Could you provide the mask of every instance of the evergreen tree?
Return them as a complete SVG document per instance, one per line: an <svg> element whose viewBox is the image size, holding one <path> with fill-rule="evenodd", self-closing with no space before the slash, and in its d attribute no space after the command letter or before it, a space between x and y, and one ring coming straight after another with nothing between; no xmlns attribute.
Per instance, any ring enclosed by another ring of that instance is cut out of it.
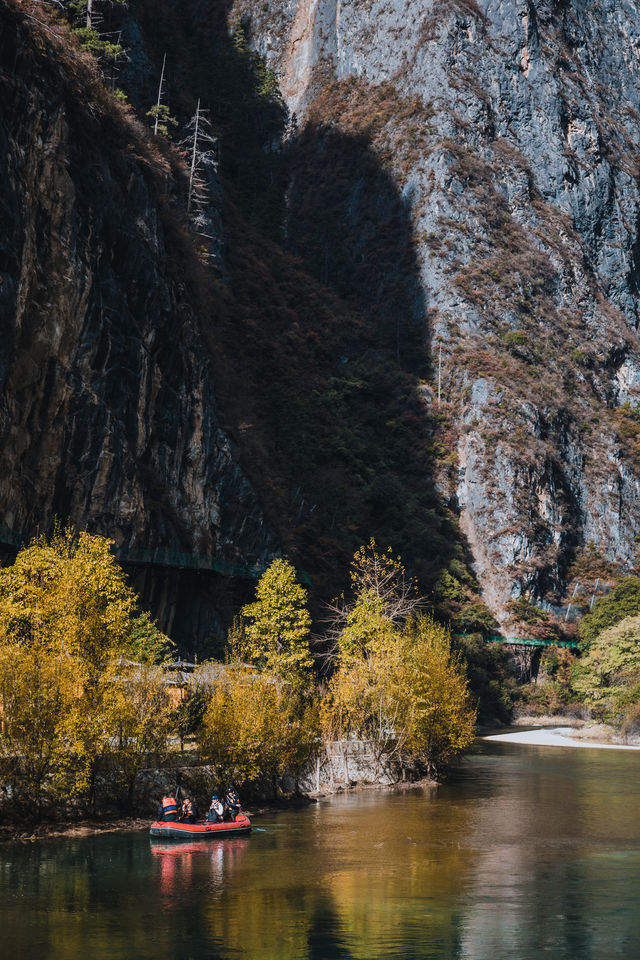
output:
<svg viewBox="0 0 640 960"><path fill-rule="evenodd" d="M104 10L115 5L124 6L127 0L71 0L66 6L71 22L76 25L72 31L79 41L82 48L92 54L105 65L109 65L112 69L112 87L115 81L115 76L113 70L116 61L124 55L124 50L120 43L120 37L115 32L111 35L103 33L100 28L103 22Z"/></svg>
<svg viewBox="0 0 640 960"><path fill-rule="evenodd" d="M163 61L156 104L147 111L147 116L153 119L154 137L161 133L167 136L169 131L169 126L177 127L178 121L171 114L168 106L162 102L164 91L166 60L166 52L163 57Z"/></svg>

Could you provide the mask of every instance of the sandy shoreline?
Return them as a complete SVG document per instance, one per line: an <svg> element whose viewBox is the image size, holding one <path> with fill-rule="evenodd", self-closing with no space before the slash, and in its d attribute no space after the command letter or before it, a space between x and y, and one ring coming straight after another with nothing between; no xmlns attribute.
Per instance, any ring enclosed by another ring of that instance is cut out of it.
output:
<svg viewBox="0 0 640 960"><path fill-rule="evenodd" d="M600 742L593 740L577 739L571 735L576 731L570 727L558 727L551 729L541 729L530 731L492 735L481 737L484 740L518 744L578 748L619 750L636 751L640 750L640 745L619 744L610 742Z"/></svg>

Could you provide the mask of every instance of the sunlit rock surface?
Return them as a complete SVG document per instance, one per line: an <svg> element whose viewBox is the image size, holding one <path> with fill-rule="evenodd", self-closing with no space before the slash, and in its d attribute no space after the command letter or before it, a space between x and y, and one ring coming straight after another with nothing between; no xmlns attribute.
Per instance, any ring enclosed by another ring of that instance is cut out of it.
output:
<svg viewBox="0 0 640 960"><path fill-rule="evenodd" d="M458 500L461 522L487 602L505 619L507 601L529 590L536 596L563 591L567 565L580 547L590 541L624 567L636 562L640 519L635 405L640 399L638 328L640 264L637 144L640 140L640 8L634 2L544 2L540 0L350 0L267 0L260 5L237 0L233 10L247 18L254 43L267 54L281 78L283 92L302 126L306 117L368 136L395 176L411 212L433 358L442 349L443 400L457 431L457 462L441 472L442 489ZM381 92L397 101L396 115L380 116ZM417 98L420 105L407 120L406 103Z"/></svg>

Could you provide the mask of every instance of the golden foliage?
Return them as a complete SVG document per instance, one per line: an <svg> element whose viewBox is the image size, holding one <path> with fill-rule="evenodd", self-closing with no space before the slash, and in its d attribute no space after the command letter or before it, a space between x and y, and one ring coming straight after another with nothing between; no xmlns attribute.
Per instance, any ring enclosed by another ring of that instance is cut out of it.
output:
<svg viewBox="0 0 640 960"><path fill-rule="evenodd" d="M13 566L0 570L0 708L2 719L0 751L11 768L14 784L38 809L46 799L59 796L92 798L99 764L106 757L129 785L146 752L163 750L168 734L169 705L159 668L130 663L126 658L134 644L140 655L152 657L167 650L165 639L145 615L136 612L136 598L110 551L111 540L58 527L49 541L42 536L20 551Z"/></svg>
<svg viewBox="0 0 640 960"><path fill-rule="evenodd" d="M371 607L371 594L366 592L354 608L353 625L347 627L349 639L337 670L330 682L329 693L323 705L323 721L326 735L338 739L353 737L369 740L376 745L380 755L404 757L432 769L441 767L472 742L476 716L463 668L452 650L449 632L426 616L397 628L374 607L372 619L367 617ZM353 627L361 624L360 643L355 642Z"/></svg>
<svg viewBox="0 0 640 960"><path fill-rule="evenodd" d="M297 583L295 569L286 559L275 559L257 583L255 601L242 608L241 615L244 626L240 647L250 661L289 682L299 689L309 687L312 676L313 662L309 647L311 620L307 607L307 591Z"/></svg>
<svg viewBox="0 0 640 960"><path fill-rule="evenodd" d="M275 779L286 772L299 771L304 762L313 754L318 736L316 712L314 705L305 704L289 685L263 674L250 675L238 669L227 668L224 677L213 686L201 729L199 745L202 759L212 763L216 768L219 780L247 784L264 777Z"/></svg>

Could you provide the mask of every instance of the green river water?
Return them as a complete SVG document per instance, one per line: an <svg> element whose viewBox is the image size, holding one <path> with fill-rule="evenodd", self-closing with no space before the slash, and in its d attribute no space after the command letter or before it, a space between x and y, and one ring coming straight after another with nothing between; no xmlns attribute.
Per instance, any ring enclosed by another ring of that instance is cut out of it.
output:
<svg viewBox="0 0 640 960"><path fill-rule="evenodd" d="M374 790L328 799L303 810L255 818L251 837L185 845L158 844L142 833L0 845L0 957L4 960L143 960L232 960L334 960L388 958L444 960L526 960L545 957L596 960L640 957L640 753L483 743L441 788L400 792Z"/></svg>

